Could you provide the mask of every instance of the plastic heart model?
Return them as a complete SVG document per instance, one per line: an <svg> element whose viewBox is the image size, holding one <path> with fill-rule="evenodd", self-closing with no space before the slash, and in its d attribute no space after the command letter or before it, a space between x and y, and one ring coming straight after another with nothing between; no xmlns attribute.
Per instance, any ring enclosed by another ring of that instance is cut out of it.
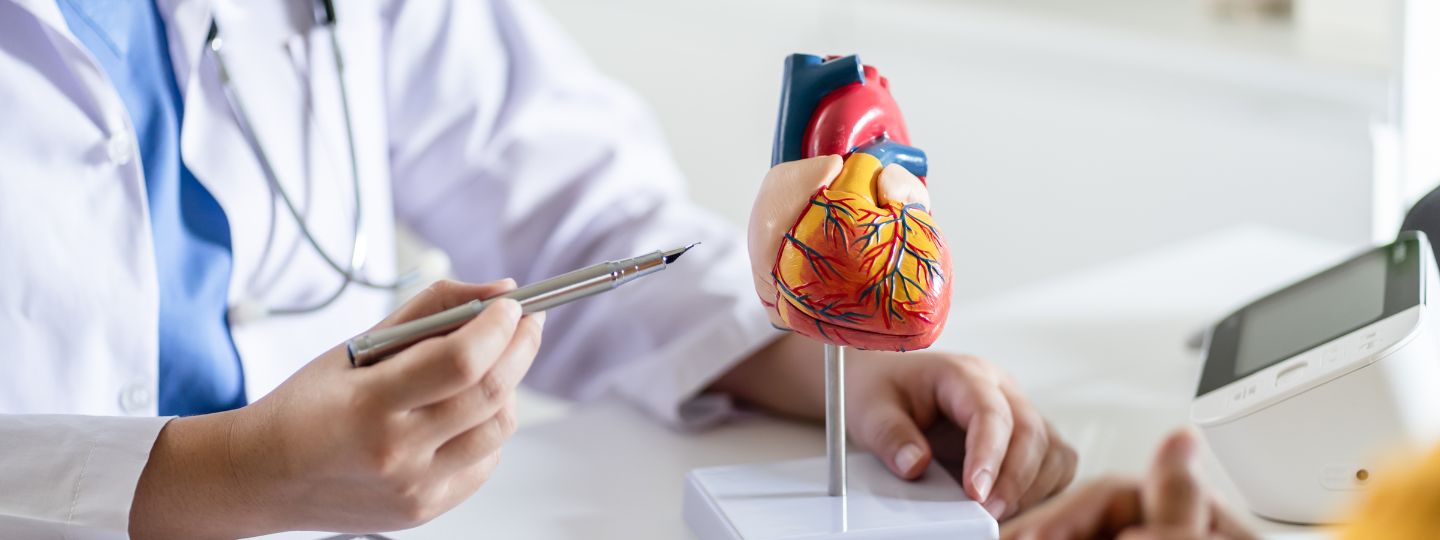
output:
<svg viewBox="0 0 1440 540"><path fill-rule="evenodd" d="M924 152L910 146L905 124L885 78L854 56L824 59L819 56L795 54L787 59L772 165L818 156L843 155L843 167L830 183L813 192L808 200L795 200L791 214L798 216L778 244L770 270L771 287L763 287L757 275L757 288L783 326L822 342L868 349L903 351L927 348L941 332L949 310L951 269L946 243L924 204L883 201L880 195L882 170L889 164L899 164L923 182L928 168ZM757 232L756 218L752 216L752 246ZM758 267L763 254L751 253ZM759 234L781 234L779 228ZM773 289L773 298L764 298Z"/></svg>

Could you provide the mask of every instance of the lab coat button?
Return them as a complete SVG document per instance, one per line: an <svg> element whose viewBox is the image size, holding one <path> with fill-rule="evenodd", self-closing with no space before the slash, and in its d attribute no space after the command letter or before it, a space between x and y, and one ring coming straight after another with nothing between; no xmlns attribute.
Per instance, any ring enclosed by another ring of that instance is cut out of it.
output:
<svg viewBox="0 0 1440 540"><path fill-rule="evenodd" d="M120 396L120 403L122 408L125 412L132 413L147 412L153 401L153 393L148 385L141 383L134 383L125 386L122 390Z"/></svg>
<svg viewBox="0 0 1440 540"><path fill-rule="evenodd" d="M127 164L131 161L134 152L133 143L130 136L126 133L121 131L114 134L107 143L107 153L112 163L118 166L122 166Z"/></svg>

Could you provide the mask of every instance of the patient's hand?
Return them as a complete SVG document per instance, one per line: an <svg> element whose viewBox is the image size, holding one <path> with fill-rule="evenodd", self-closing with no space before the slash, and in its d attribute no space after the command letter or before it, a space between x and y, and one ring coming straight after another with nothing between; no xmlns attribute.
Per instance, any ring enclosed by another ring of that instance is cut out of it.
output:
<svg viewBox="0 0 1440 540"><path fill-rule="evenodd" d="M485 483L499 460L501 447L514 431L513 390L529 367L539 346L543 317L522 316L518 303L498 300L455 332L420 342L384 362L363 368L352 368L343 344L315 359L265 397L241 409L173 420L162 430L138 485L131 513L130 533L137 538L236 538L287 530L369 532L407 528L429 520L464 500ZM515 286L508 280L483 286L440 281L418 295L380 325L388 326L501 293Z"/></svg>
<svg viewBox="0 0 1440 540"><path fill-rule="evenodd" d="M1183 431L1171 435L1161 446L1149 471L1140 479L1110 477L1088 482L1009 522L1002 529L1002 540L1056 540L1106 538L1120 538L1124 540L1206 540L1215 539L1246 540L1255 538L1211 494L1197 476L1197 442L1192 432Z"/></svg>

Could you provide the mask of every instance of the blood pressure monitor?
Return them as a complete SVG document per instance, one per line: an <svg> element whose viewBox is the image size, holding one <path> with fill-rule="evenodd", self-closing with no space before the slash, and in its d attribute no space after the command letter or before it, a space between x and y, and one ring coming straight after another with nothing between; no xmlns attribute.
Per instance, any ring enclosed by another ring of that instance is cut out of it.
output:
<svg viewBox="0 0 1440 540"><path fill-rule="evenodd" d="M1384 468L1376 468L1406 444L1434 443L1440 434L1440 337L1434 300L1440 285L1431 248L1424 233L1406 231L1392 244L1376 248L1255 301L1217 322L1207 333L1204 366L1190 414L1253 512L1275 520L1304 523L1331 523Z"/></svg>

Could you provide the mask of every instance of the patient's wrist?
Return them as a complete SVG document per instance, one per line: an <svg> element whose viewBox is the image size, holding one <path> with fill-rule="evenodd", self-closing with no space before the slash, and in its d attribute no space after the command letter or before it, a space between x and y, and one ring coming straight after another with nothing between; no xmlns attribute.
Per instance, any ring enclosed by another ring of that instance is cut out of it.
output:
<svg viewBox="0 0 1440 540"><path fill-rule="evenodd" d="M713 384L709 390L726 393L739 400L783 415L817 420L823 416L823 387L821 349L817 343L796 334L785 334L738 364Z"/></svg>

